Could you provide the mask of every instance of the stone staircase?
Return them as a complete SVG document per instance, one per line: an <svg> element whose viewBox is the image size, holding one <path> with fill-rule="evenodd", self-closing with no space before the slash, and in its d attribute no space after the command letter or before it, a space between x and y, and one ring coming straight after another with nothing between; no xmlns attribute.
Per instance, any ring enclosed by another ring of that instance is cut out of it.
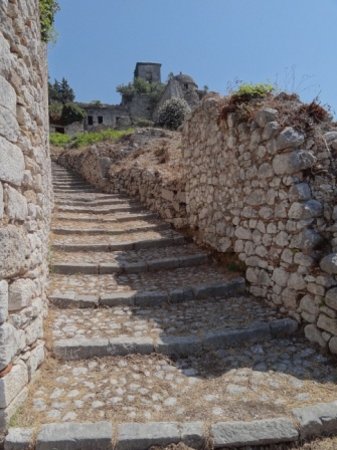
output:
<svg viewBox="0 0 337 450"><path fill-rule="evenodd" d="M193 448L237 448L247 445L259 445L295 441L302 437L311 436L303 416L303 407L337 398L336 373L333 362L308 345L298 333L296 322L246 294L244 280L221 265L207 252L136 202L122 195L100 193L81 179L60 166L53 165L55 204L51 235L50 278L49 294L50 304L47 332L50 355L30 393L26 406L16 419L20 425L32 427L24 432L17 428L10 430L6 444L8 449L25 448L14 445L29 441L35 436L36 449L109 449L142 450L151 446L182 442Z"/></svg>

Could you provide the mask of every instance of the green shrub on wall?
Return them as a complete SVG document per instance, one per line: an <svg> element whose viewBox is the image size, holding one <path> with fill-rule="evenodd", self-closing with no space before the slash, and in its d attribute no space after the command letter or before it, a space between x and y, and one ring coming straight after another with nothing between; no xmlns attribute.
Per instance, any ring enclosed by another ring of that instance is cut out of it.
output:
<svg viewBox="0 0 337 450"><path fill-rule="evenodd" d="M41 33L41 37L44 42L47 42L51 40L53 36L53 28L55 16L56 12L59 10L59 6L56 0L39 0L40 14Z"/></svg>

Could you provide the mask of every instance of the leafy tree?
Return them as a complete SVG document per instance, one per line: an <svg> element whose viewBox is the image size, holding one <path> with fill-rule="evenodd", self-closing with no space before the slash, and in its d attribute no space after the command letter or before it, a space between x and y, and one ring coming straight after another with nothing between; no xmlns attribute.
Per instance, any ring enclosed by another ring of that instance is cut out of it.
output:
<svg viewBox="0 0 337 450"><path fill-rule="evenodd" d="M68 125L74 122L81 121L83 120L86 114L84 110L80 108L77 104L73 103L67 103L63 105L63 106L61 118L61 123L64 125Z"/></svg>
<svg viewBox="0 0 337 450"><path fill-rule="evenodd" d="M53 102L49 104L49 117L51 122L55 124L60 123L62 115L63 107L63 105L59 102Z"/></svg>
<svg viewBox="0 0 337 450"><path fill-rule="evenodd" d="M49 92L49 101L50 103L55 102L59 102L63 104L67 103L72 102L75 100L75 95L74 91L70 86L68 82L65 78L62 78L61 82L60 82L55 79L53 84L49 83L48 82Z"/></svg>

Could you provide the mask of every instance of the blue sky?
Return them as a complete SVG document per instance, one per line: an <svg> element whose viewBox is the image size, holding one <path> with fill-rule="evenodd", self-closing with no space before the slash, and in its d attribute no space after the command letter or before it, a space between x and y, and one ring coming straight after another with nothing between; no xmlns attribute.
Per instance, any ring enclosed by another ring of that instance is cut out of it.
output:
<svg viewBox="0 0 337 450"><path fill-rule="evenodd" d="M306 102L318 96L323 104L329 104L337 112L337 0L59 0L61 8L56 20L58 40L49 50L50 79L65 77L74 89L78 101L100 100L107 103L119 103L120 98L115 89L117 85L131 81L136 61L150 61L162 63L162 77L165 81L170 72L191 74L201 88L207 84L210 89L224 93L237 79L246 82L275 82L283 89L298 92Z"/></svg>

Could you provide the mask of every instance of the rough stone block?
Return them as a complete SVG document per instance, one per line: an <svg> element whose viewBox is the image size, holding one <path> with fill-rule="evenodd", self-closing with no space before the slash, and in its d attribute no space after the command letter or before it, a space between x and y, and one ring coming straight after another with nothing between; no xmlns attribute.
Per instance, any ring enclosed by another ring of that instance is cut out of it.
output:
<svg viewBox="0 0 337 450"><path fill-rule="evenodd" d="M231 448L240 446L257 445L263 445L286 442L295 442L298 438L298 433L292 421L287 418L280 418L276 419L271 419L248 422L224 422L215 424L211 427L211 431L213 438L213 443L215 448L223 447L227 447Z"/></svg>
<svg viewBox="0 0 337 450"><path fill-rule="evenodd" d="M298 241L296 243L296 247L300 249L305 253L309 253L313 250L317 248L322 242L323 239L321 235L315 231L311 229L306 229L301 232L298 237Z"/></svg>
<svg viewBox="0 0 337 450"><path fill-rule="evenodd" d="M156 423L148 423L144 424L134 423L127 423L119 425L117 439L116 450L134 450L147 449L154 445L163 446L170 444L178 443L180 440L180 433L178 423L172 423L158 422Z"/></svg>
<svg viewBox="0 0 337 450"><path fill-rule="evenodd" d="M26 401L28 394L28 389L25 387L20 393L19 395L15 397L15 398L6 409L2 410L0 410L0 431L4 431L8 429L8 427L10 420L20 406L22 406L25 401Z"/></svg>
<svg viewBox="0 0 337 450"><path fill-rule="evenodd" d="M286 127L283 131L282 130L276 140L276 146L277 150L282 150L287 148L291 148L300 146L304 141L304 135L298 132L291 127Z"/></svg>
<svg viewBox="0 0 337 450"><path fill-rule="evenodd" d="M272 337L276 338L289 336L295 333L298 329L298 324L296 320L289 318L285 318L283 319L275 320L270 323L270 326Z"/></svg>
<svg viewBox="0 0 337 450"><path fill-rule="evenodd" d="M1 150L0 155L0 180L2 181L9 182L15 185L20 185L24 175L25 164L24 163L24 158L21 149L0 136L0 146Z"/></svg>
<svg viewBox="0 0 337 450"><path fill-rule="evenodd" d="M288 215L290 219L301 220L320 217L323 213L323 207L321 203L315 200L309 200L304 203L297 202L293 203L289 210L289 214Z"/></svg>
<svg viewBox="0 0 337 450"><path fill-rule="evenodd" d="M29 380L32 380L31 379L37 370L44 360L45 357L44 344L42 343L38 345L30 352L30 356L26 362L28 373Z"/></svg>
<svg viewBox="0 0 337 450"><path fill-rule="evenodd" d="M311 197L311 191L310 186L306 183L300 183L291 187L289 191L289 197L290 201L305 201L310 199Z"/></svg>
<svg viewBox="0 0 337 450"><path fill-rule="evenodd" d="M328 290L325 297L325 301L326 305L333 309L337 311L337 288L333 288L329 290Z"/></svg>
<svg viewBox="0 0 337 450"><path fill-rule="evenodd" d="M0 106L7 108L13 115L16 115L16 94L14 89L6 79L0 75Z"/></svg>
<svg viewBox="0 0 337 450"><path fill-rule="evenodd" d="M194 449L198 449L205 448L204 443L205 445L205 428L203 422L185 422L180 425L180 429L181 441L186 445Z"/></svg>
<svg viewBox="0 0 337 450"><path fill-rule="evenodd" d="M12 401L22 390L28 383L28 374L26 366L22 363L13 366L12 370L6 375L2 378L0 378L0 408L3 409L7 408Z"/></svg>
<svg viewBox="0 0 337 450"><path fill-rule="evenodd" d="M168 297L166 292L158 291L146 291L142 292L138 292L134 297L134 304L137 306L150 306L162 304L162 303L167 302Z"/></svg>
<svg viewBox="0 0 337 450"><path fill-rule="evenodd" d="M100 304L113 307L114 306L119 306L123 305L128 306L132 306L136 303L135 302L136 291L131 291L127 292L122 292L107 294L102 294L99 300Z"/></svg>
<svg viewBox="0 0 337 450"><path fill-rule="evenodd" d="M4 202L3 187L1 181L0 183L0 219L4 218L3 217L4 211Z"/></svg>
<svg viewBox="0 0 337 450"><path fill-rule="evenodd" d="M36 439L36 450L49 450L53 449L62 450L112 450L112 442L113 428L111 422L98 422L96 423L82 423L49 424L43 426Z"/></svg>
<svg viewBox="0 0 337 450"><path fill-rule="evenodd" d="M266 124L270 122L275 121L278 115L278 111L276 109L270 108L263 108L256 113L254 118L257 123L260 127L265 127Z"/></svg>
<svg viewBox="0 0 337 450"><path fill-rule="evenodd" d="M0 135L4 137L5 139L14 143L18 141L17 140L19 135L19 126L15 115L8 109L0 105Z"/></svg>
<svg viewBox="0 0 337 450"><path fill-rule="evenodd" d="M322 336L322 334L314 324L310 324L305 326L304 330L306 338L311 342L319 344L320 346L324 348L326 346L326 342L324 340Z"/></svg>
<svg viewBox="0 0 337 450"><path fill-rule="evenodd" d="M7 322L0 326L0 371L7 367L10 362L17 352L19 347L18 337L15 329L12 325Z"/></svg>
<svg viewBox="0 0 337 450"><path fill-rule="evenodd" d="M15 220L24 221L28 215L28 211L27 202L26 198L13 188L7 185L5 185L6 212L10 220Z"/></svg>
<svg viewBox="0 0 337 450"><path fill-rule="evenodd" d="M22 230L13 225L8 225L0 228L0 277L9 278L17 275L25 269L25 260L28 250L27 240ZM1 164L0 166L0 172L1 170Z"/></svg>
<svg viewBox="0 0 337 450"><path fill-rule="evenodd" d="M1 279L0 284L0 324L4 323L7 319L8 315L8 285L7 281Z"/></svg>
<svg viewBox="0 0 337 450"><path fill-rule="evenodd" d="M11 284L9 288L9 311L11 312L20 310L30 305L34 295L36 289L35 284L31 279L18 279Z"/></svg>
<svg viewBox="0 0 337 450"><path fill-rule="evenodd" d="M323 434L335 434L337 431L337 402L332 402L330 403L322 403L306 407L293 409L293 413L299 422L300 426L300 437L303 439L311 438L320 436Z"/></svg>
<svg viewBox="0 0 337 450"><path fill-rule="evenodd" d="M0 31L0 74L5 75L9 75L11 69L12 61L9 43L8 42L4 37L2 33ZM4 6L7 7L6 2L7 4L7 0L6 1Z"/></svg>
<svg viewBox="0 0 337 450"><path fill-rule="evenodd" d="M318 320L317 324L318 328L325 330L336 336L337 334L337 320L329 317L324 314L320 314Z"/></svg>
<svg viewBox="0 0 337 450"><path fill-rule="evenodd" d="M328 273L331 274L337 274L337 253L331 253L323 258L320 263L320 267L323 271Z"/></svg>
<svg viewBox="0 0 337 450"><path fill-rule="evenodd" d="M32 446L33 438L33 429L25 428L10 428L5 440L4 446L4 450L28 450L33 449L33 444Z"/></svg>
<svg viewBox="0 0 337 450"><path fill-rule="evenodd" d="M290 175L297 172L307 169L311 167L315 164L316 160L315 156L311 152L303 150L299 150L288 153L277 155L274 158L272 163L274 171L276 175Z"/></svg>

